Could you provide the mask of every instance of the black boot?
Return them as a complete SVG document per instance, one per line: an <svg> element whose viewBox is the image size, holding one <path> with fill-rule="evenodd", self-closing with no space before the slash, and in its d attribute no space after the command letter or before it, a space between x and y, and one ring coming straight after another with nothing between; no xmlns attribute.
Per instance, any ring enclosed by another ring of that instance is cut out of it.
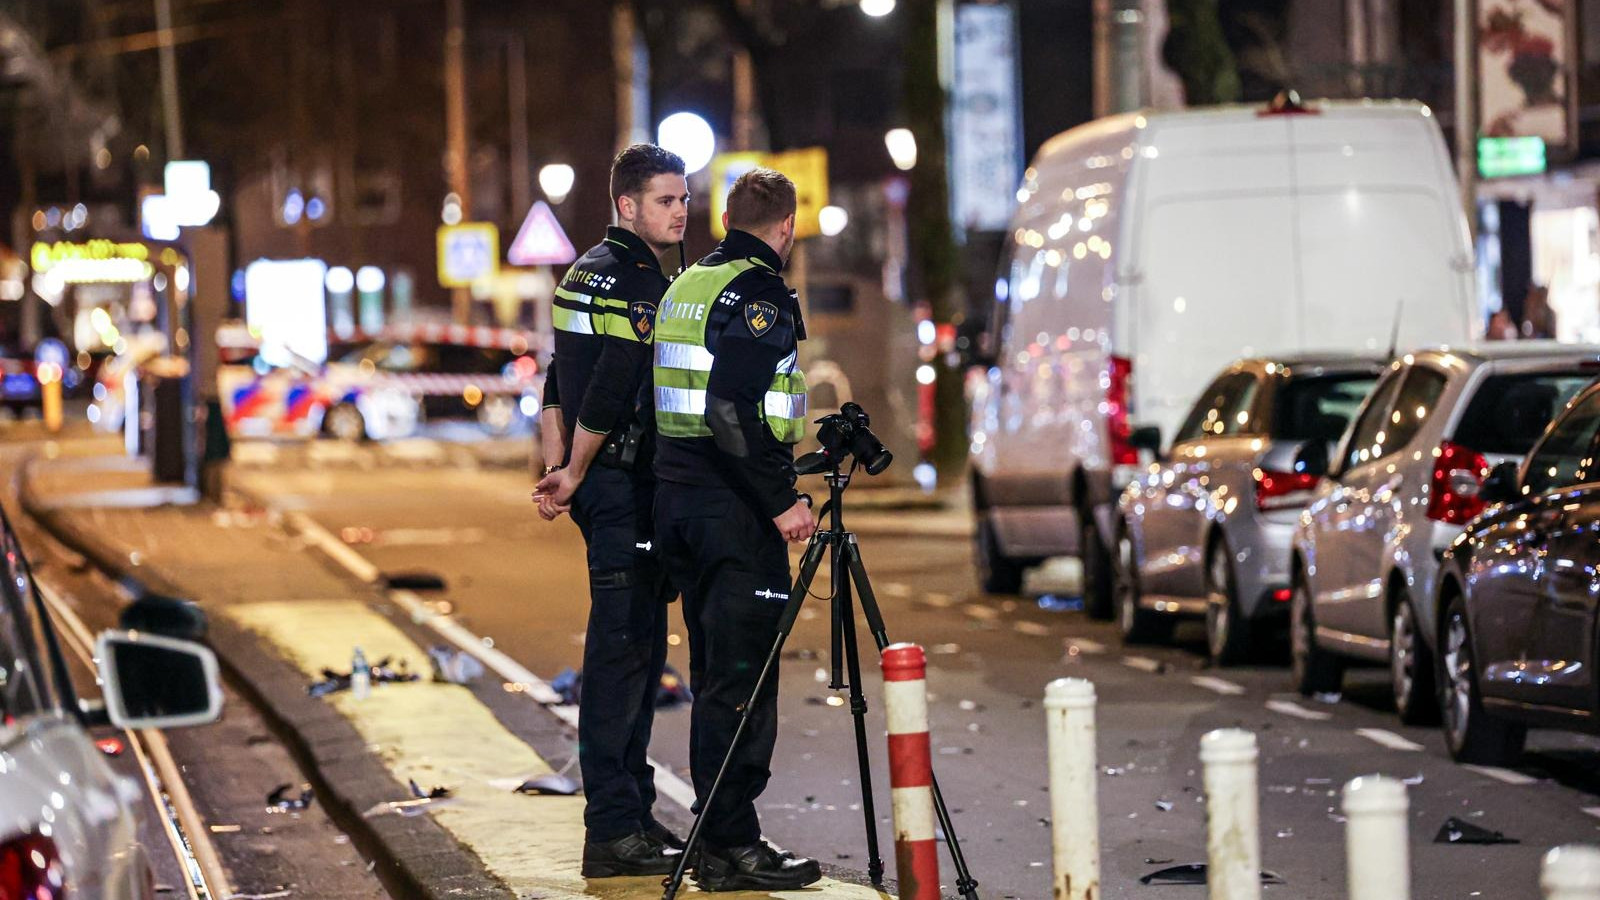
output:
<svg viewBox="0 0 1600 900"><path fill-rule="evenodd" d="M681 852L670 848L640 831L608 842L584 841L581 874L586 878L622 876L667 875L674 871Z"/></svg>
<svg viewBox="0 0 1600 900"><path fill-rule="evenodd" d="M681 851L685 848L686 842L661 823L653 820L644 828L643 833L648 837L669 848Z"/></svg>
<svg viewBox="0 0 1600 900"><path fill-rule="evenodd" d="M695 882L702 890L714 892L744 890L795 890L809 885L821 879L820 865L814 860L780 853L762 840L753 844L728 848L705 847L695 869Z"/></svg>

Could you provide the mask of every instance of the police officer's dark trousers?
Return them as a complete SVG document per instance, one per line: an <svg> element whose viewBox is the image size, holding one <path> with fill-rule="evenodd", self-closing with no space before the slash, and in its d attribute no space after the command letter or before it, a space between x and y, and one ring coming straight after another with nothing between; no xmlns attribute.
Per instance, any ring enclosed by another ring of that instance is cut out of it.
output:
<svg viewBox="0 0 1600 900"><path fill-rule="evenodd" d="M691 686L695 696L691 725L691 769L697 797L708 794L774 641L791 586L788 551L775 525L727 488L661 483L657 491L656 528L663 563L674 586L681 592L691 657ZM720 847L742 846L757 841L761 833L754 802L767 785L777 732L777 673L775 669L752 712L751 720L712 807L703 814L706 843Z"/></svg>
<svg viewBox="0 0 1600 900"><path fill-rule="evenodd" d="M647 761L655 699L665 663L668 602L672 596L658 562L651 527L654 481L648 472L636 473L595 465L574 494L571 514L586 539L591 601L584 651L580 702L579 755L586 797L585 822L589 841L609 841L649 827L655 794L652 768Z"/></svg>

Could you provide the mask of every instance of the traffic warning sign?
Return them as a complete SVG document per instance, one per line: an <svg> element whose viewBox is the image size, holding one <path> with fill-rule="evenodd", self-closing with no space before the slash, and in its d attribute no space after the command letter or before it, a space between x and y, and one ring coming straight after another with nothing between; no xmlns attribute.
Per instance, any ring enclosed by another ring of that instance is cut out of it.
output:
<svg viewBox="0 0 1600 900"><path fill-rule="evenodd" d="M569 263L576 259L576 252L547 203L538 201L532 206L507 252L508 262L518 266L545 265L561 265Z"/></svg>

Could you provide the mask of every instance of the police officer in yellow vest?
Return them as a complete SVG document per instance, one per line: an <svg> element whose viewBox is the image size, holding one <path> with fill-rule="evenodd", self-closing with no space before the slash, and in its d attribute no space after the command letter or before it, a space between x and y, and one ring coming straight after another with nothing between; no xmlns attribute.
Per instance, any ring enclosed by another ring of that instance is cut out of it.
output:
<svg viewBox="0 0 1600 900"><path fill-rule="evenodd" d="M797 342L805 337L798 302L779 276L794 242L795 185L779 172L758 168L740 177L729 191L724 222L729 234L716 250L678 277L663 296L656 319L654 374L658 488L655 512L656 536L669 578L681 594L690 644L692 689L691 768L697 795L707 794L772 644L792 585L786 541L803 542L816 530L816 519L794 490L793 446L805 434L806 383L797 363ZM820 879L817 861L779 853L763 842L754 802L767 783L778 728L776 676L769 681L712 807L704 811L704 847L694 873L704 890L793 890Z"/></svg>

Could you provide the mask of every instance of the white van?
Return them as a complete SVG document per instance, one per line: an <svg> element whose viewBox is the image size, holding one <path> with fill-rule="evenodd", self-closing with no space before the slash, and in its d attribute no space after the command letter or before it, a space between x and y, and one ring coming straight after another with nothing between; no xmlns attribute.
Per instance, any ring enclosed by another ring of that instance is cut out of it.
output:
<svg viewBox="0 0 1600 900"><path fill-rule="evenodd" d="M990 327L993 364L970 374L972 479L979 569L986 590L1006 594L1019 589L1024 568L1052 555L1076 554L1083 557L1086 601L1092 613L1109 615L1110 573L1106 551L1113 498L1139 462L1139 448L1158 450L1211 375L1237 357L1312 351L1379 353L1390 347L1465 342L1481 333L1466 226L1447 150L1432 111L1416 102L1289 102L1270 106L1119 115L1072 129L1047 142L1027 169Z"/></svg>

